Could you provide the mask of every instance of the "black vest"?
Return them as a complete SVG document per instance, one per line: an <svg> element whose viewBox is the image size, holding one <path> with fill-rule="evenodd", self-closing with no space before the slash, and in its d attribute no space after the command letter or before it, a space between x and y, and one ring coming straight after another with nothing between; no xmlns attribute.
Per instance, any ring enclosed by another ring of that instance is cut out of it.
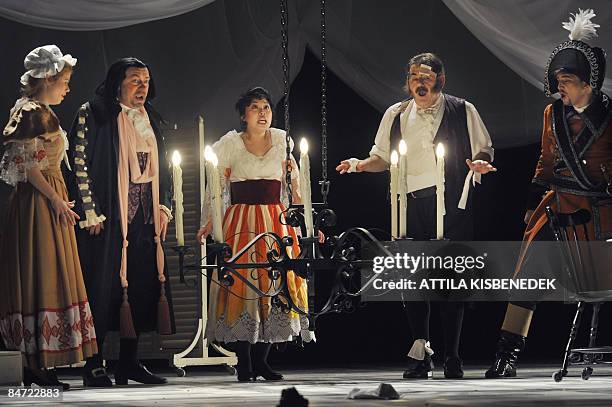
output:
<svg viewBox="0 0 612 407"><path fill-rule="evenodd" d="M444 220L445 237L454 240L473 240L472 193L468 196L465 210L459 209L458 205L462 192L465 179L469 170L465 160L472 159L471 145L467 125L467 118L465 100L449 95L444 93L444 114L439 128L434 138L434 146L442 142L445 148L445 204L446 214ZM391 129L390 136L391 146L397 146L401 138L400 112L395 117Z"/></svg>

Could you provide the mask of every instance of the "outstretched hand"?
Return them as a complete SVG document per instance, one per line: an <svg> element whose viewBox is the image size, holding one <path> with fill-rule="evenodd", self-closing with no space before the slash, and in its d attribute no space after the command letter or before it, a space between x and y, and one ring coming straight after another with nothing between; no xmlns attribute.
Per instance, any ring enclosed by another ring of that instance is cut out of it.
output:
<svg viewBox="0 0 612 407"><path fill-rule="evenodd" d="M469 159L466 159L466 163L470 169L476 173L485 174L489 172L495 172L498 170L494 167L488 162L484 160L475 160L473 161Z"/></svg>
<svg viewBox="0 0 612 407"><path fill-rule="evenodd" d="M336 168L336 172L337 170L340 174L344 174L347 173L350 168L350 163L348 160L344 160L340 162L340 163Z"/></svg>
<svg viewBox="0 0 612 407"><path fill-rule="evenodd" d="M359 167L360 160L359 160L355 158L349 158L351 159L342 160L338 166L336 168L336 172L337 170L340 174L344 174L350 172L361 172L362 169L360 168Z"/></svg>

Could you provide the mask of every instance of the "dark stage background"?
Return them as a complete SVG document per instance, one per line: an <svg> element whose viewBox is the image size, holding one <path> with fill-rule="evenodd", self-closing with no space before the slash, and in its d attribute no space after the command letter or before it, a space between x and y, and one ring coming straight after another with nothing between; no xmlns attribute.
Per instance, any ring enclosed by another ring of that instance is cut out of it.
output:
<svg viewBox="0 0 612 407"><path fill-rule="evenodd" d="M9 72L3 70L0 99L5 116L17 95L17 79L22 72L15 62L36 45L55 42L81 59L67 101L56 110L65 128L69 126L73 114L103 77L106 67L97 61L118 58L129 52L142 57L156 67L159 97L156 105L170 123L178 122L180 128L193 126L195 111L185 110L184 106L197 106L194 101L202 96L195 88L193 94L184 90L193 88L193 82L198 80L196 72L182 60L172 65L167 64L178 48L168 54L156 44L165 34L168 21L150 23L148 32L144 25L99 33L86 32L80 34L29 28L1 19L0 31L21 38L2 48L6 61L11 61ZM546 102L541 92L527 84L485 49L440 2L430 2L427 8L428 18L438 22L431 27L431 39L438 45L431 50L440 53L446 62L449 75L447 90L475 103L485 122L491 121L502 134L504 120L511 128L518 120L531 133L534 141L539 139L539 121ZM332 73L328 72L328 125L329 173L332 184L328 202L338 215L336 234L349 227L357 226L389 230L386 177L385 173L337 175L334 168L340 160L349 157L365 157L371 146L382 115ZM318 319L317 342L299 350L290 345L283 353L274 352L271 359L277 364L317 365L374 362L378 363L403 362L412 342L402 307L400 303L370 303L352 315L328 315ZM496 149L495 164L499 172L486 175L475 192L478 240L521 240L525 200L539 151L538 143L509 149ZM308 50L303 65L291 88L291 124L294 141L306 135L310 142L314 201L321 200L316 183L320 178L320 158L313 152L320 151L320 61ZM527 347L521 361L560 361L575 306L553 303L543 303L535 314ZM491 362L506 305L498 303L474 303L466 313L461 351L465 360L475 362ZM442 342L436 305L432 311L432 345L441 358ZM611 329L605 322L610 320L610 310L603 306L600 326L602 339L610 339ZM128 34L155 38L155 44L141 49L139 43L122 40ZM84 48L88 44L96 44L100 35L105 36L108 43L116 45L114 49ZM203 10L177 17L184 28L194 22ZM8 188L3 183L0 187L0 218L3 213ZM471 58L481 66L486 66L482 80L470 67ZM320 276L319 295L325 295L325 276ZM459 33L449 42L447 29ZM409 49L392 51L406 53L406 62L413 51ZM281 110L277 110L276 119L282 119ZM192 47L176 42L175 47ZM80 58L88 53L96 58ZM468 59L462 52L473 52Z"/></svg>

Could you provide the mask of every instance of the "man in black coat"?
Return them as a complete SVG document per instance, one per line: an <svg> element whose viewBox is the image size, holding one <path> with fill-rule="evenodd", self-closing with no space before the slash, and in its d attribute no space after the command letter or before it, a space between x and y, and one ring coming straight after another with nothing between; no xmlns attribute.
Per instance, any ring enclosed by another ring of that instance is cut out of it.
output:
<svg viewBox="0 0 612 407"><path fill-rule="evenodd" d="M148 66L135 58L123 58L110 67L105 80L96 91L96 96L81 107L70 132L70 159L73 170L65 176L70 196L76 200L75 210L81 217L77 230L77 243L86 286L92 309L100 350L108 331L121 329L120 352L115 378L116 384L127 384L128 379L149 384L163 384L167 379L152 374L136 359L138 336L141 332L152 331L170 335L174 330L168 276L161 241L165 240L167 225L171 217L171 180L164 142L159 126L161 120L149 101L155 97L155 86ZM88 358L83 374L84 386L105 387L113 385L102 366L101 350L97 358Z"/></svg>

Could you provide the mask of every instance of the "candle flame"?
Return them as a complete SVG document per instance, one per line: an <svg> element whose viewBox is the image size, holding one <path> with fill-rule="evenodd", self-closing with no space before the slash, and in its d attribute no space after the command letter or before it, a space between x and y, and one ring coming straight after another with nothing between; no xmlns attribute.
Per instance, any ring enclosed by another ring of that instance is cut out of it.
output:
<svg viewBox="0 0 612 407"><path fill-rule="evenodd" d="M204 151L204 157L206 161L211 161L212 157L212 156L214 153L211 146L207 145L206 144Z"/></svg>
<svg viewBox="0 0 612 407"><path fill-rule="evenodd" d="M399 143L399 151L400 155L405 155L407 152L407 145L405 141L403 140L402 139Z"/></svg>
<svg viewBox="0 0 612 407"><path fill-rule="evenodd" d="M393 150L391 154L391 165L397 166L399 159L398 154L396 150Z"/></svg>
<svg viewBox="0 0 612 407"><path fill-rule="evenodd" d="M218 167L218 158L211 147L208 144L205 148L204 152L205 160L211 163L214 167Z"/></svg>
<svg viewBox="0 0 612 407"><path fill-rule="evenodd" d="M307 154L308 152L308 143L306 139L307 138L302 138L300 142L300 150L301 154Z"/></svg>
<svg viewBox="0 0 612 407"><path fill-rule="evenodd" d="M172 162L174 166L179 166L181 163L181 156L178 150L175 150L173 153L172 158Z"/></svg>
<svg viewBox="0 0 612 407"><path fill-rule="evenodd" d="M445 149L443 144L441 143L439 143L436 148L436 156L439 158L444 158L445 154Z"/></svg>

